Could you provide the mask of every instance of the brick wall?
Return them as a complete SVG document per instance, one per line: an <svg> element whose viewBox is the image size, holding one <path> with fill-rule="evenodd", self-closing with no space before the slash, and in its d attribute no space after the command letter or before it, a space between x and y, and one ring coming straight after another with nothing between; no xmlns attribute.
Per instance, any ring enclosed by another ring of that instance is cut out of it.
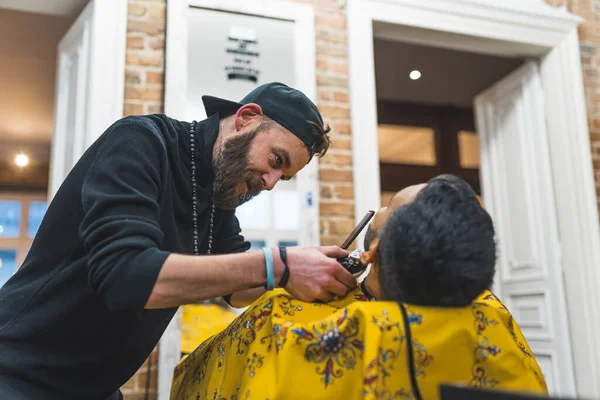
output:
<svg viewBox="0 0 600 400"><path fill-rule="evenodd" d="M566 6L570 12L581 17L586 20L579 26L579 33L581 57L585 94L587 106L588 123L590 134L593 166L596 183L596 191L598 198L599 209L600 207L600 92L600 56L598 53L600 45L600 0L546 0L547 3L554 6Z"/></svg>
<svg viewBox="0 0 600 400"><path fill-rule="evenodd" d="M158 113L163 112L165 27L166 23L166 0L128 0L128 15L125 88L124 115L134 115ZM149 399L157 399L158 363L158 352L156 348L149 358L150 362L150 369L148 370L148 359L140 369L122 388L125 400L144 400L148 375L150 379L150 393Z"/></svg>
<svg viewBox="0 0 600 400"><path fill-rule="evenodd" d="M332 144L327 154L320 162L320 228L322 245L341 244L347 235L354 227L354 193L352 172L351 129L348 84L347 32L345 11L337 0L296 0L305 3L312 4L315 10L316 24L317 104L325 120L332 128L330 135Z"/></svg>
<svg viewBox="0 0 600 400"><path fill-rule="evenodd" d="M133 115L159 113L163 112L165 27L166 23L166 0L129 0L128 15L125 93L124 115Z"/></svg>

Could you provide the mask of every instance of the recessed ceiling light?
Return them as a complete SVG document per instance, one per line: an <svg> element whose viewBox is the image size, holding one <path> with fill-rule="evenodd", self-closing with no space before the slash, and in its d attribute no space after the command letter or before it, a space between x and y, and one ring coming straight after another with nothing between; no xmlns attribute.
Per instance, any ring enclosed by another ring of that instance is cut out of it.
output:
<svg viewBox="0 0 600 400"><path fill-rule="evenodd" d="M22 153L16 156L14 161L16 165L22 168L28 165L30 160L28 156Z"/></svg>
<svg viewBox="0 0 600 400"><path fill-rule="evenodd" d="M410 79L414 80L418 80L421 76L421 72L417 70L412 70L409 75Z"/></svg>

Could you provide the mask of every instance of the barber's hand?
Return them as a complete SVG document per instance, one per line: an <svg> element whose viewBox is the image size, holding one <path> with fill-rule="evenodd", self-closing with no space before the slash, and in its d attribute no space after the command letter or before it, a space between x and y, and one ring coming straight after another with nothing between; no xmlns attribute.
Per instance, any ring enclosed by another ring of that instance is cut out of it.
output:
<svg viewBox="0 0 600 400"><path fill-rule="evenodd" d="M348 252L336 246L323 246L314 248L298 247L287 248L287 259L290 272L290 277L285 289L295 297L303 301L312 302L318 301L329 302L336 296L343 297L351 290L355 288L357 284L356 278L336 261L336 258L346 257Z"/></svg>

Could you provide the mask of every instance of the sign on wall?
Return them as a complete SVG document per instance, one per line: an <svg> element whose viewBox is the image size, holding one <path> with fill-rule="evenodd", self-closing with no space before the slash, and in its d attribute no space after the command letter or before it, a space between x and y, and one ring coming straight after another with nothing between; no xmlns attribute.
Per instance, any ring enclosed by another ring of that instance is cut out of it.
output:
<svg viewBox="0 0 600 400"><path fill-rule="evenodd" d="M234 101L239 101L258 86L270 82L281 82L292 87L296 86L294 50L295 40L294 33L295 29L294 22L258 16L190 7L188 27L187 94L185 120L201 120L206 118L201 96L210 95ZM251 250L258 250L264 246L293 246L298 244L300 236L300 195L297 189L297 179L278 183L276 189L270 192L264 192L236 210L243 234L252 246ZM203 305L183 306L183 315L181 329L181 352L186 353L193 351L202 341L223 329L235 315L219 307ZM207 313L211 313L212 317L207 319Z"/></svg>
<svg viewBox="0 0 600 400"><path fill-rule="evenodd" d="M188 30L188 71L187 102L185 116L187 120L201 120L205 115L201 97L205 95L211 95L231 100L238 101L255 88L265 83L276 81L295 87L294 32L294 23L290 21L200 8L190 8Z"/></svg>

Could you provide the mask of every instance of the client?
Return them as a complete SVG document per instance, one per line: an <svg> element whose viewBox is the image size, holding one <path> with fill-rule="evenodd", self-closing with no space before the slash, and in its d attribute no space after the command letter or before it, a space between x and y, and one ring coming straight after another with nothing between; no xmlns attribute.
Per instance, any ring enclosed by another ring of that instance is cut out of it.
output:
<svg viewBox="0 0 600 400"><path fill-rule="evenodd" d="M545 394L547 390L541 371L525 339L509 312L489 290L494 273L495 257L494 231L491 219L467 183L453 176L440 176L423 185L414 186L401 191L376 216L366 235L362 262L371 264L371 271L361 287L351 291L345 298L326 304L310 304L299 301L281 289L265 294L221 332L203 343L177 366L174 376L171 399L397 399L438 399L440 385L447 383Z"/></svg>

